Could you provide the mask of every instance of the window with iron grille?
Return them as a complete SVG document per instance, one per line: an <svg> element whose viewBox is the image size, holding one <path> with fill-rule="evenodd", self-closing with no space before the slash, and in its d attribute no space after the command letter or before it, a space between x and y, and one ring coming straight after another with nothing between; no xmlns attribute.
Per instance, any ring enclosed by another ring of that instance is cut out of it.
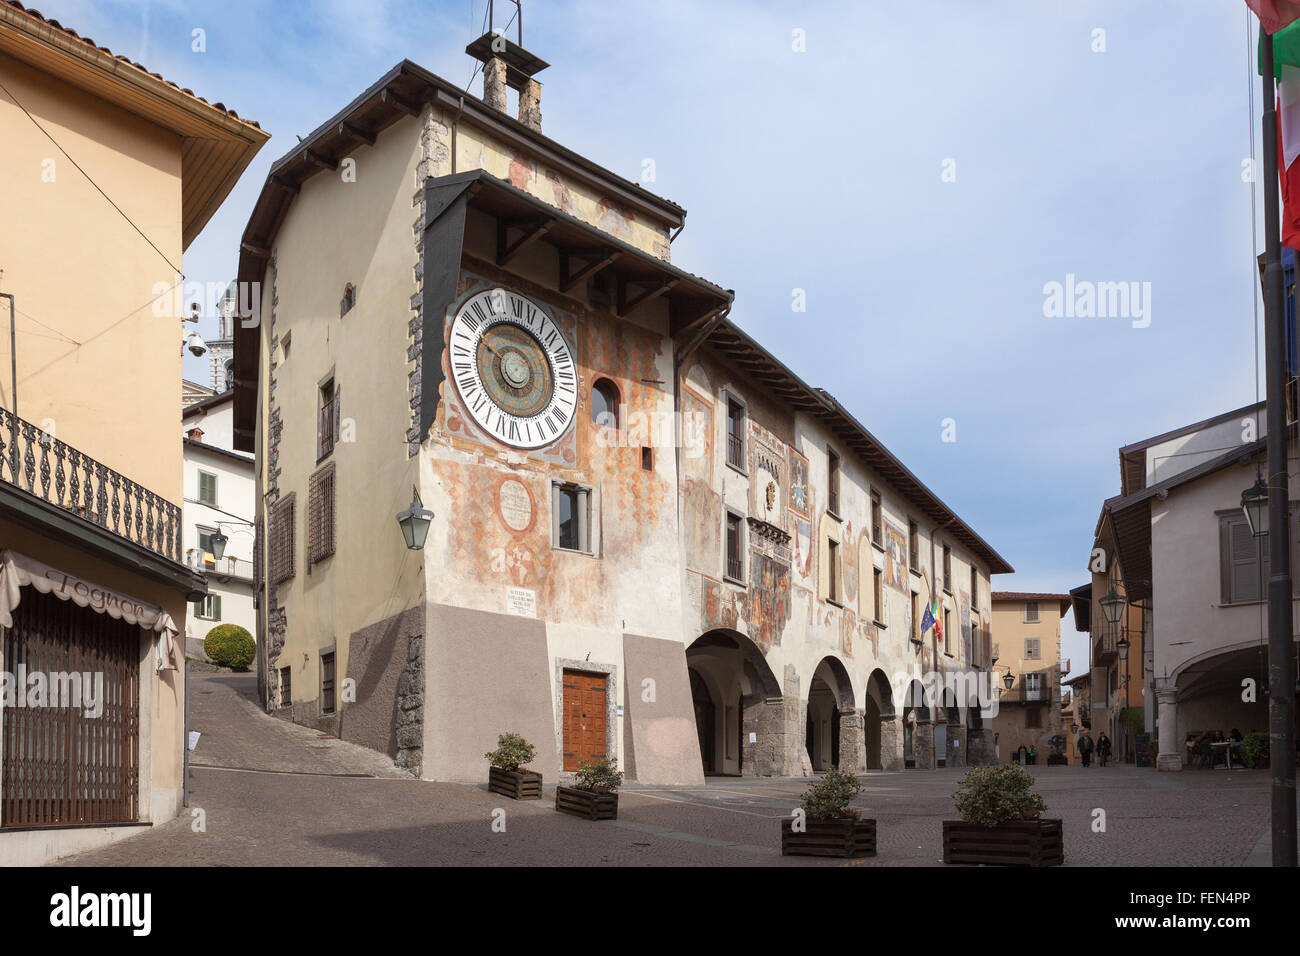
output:
<svg viewBox="0 0 1300 956"><path fill-rule="evenodd" d="M295 494L291 492L273 506L271 523L272 529L272 537L270 555L272 582L277 584L293 577L295 573L294 561L295 547Z"/></svg>
<svg viewBox="0 0 1300 956"><path fill-rule="evenodd" d="M726 577L735 581L743 581L743 541L742 520L741 516L735 513L728 512L726 516Z"/></svg>
<svg viewBox="0 0 1300 956"><path fill-rule="evenodd" d="M331 714L335 712L335 653L323 653L320 658L321 666L321 710L323 714Z"/></svg>
<svg viewBox="0 0 1300 956"><path fill-rule="evenodd" d="M280 707L286 707L292 703L291 684L291 668L286 666L279 669L280 681Z"/></svg>
<svg viewBox="0 0 1300 956"><path fill-rule="evenodd" d="M839 501L840 497L840 457L832 450L828 450L828 510L834 515L838 515L840 511Z"/></svg>
<svg viewBox="0 0 1300 956"><path fill-rule="evenodd" d="M728 398L728 407L727 462L732 466L743 471L746 467L744 438L745 416L744 405L734 398Z"/></svg>
<svg viewBox="0 0 1300 956"><path fill-rule="evenodd" d="M217 475L199 470L198 475L199 482L198 499L200 503L212 506L217 506Z"/></svg>
<svg viewBox="0 0 1300 956"><path fill-rule="evenodd" d="M909 569L915 571L920 571L919 552L919 527L915 521L910 521L908 531Z"/></svg>
<svg viewBox="0 0 1300 956"><path fill-rule="evenodd" d="M972 608L978 607L979 587L979 576L977 567L972 563L970 569L970 587Z"/></svg>
<svg viewBox="0 0 1300 956"><path fill-rule="evenodd" d="M338 388L337 390L332 377L319 387L318 412L318 452L317 461L321 461L331 453L338 437L338 427L340 410Z"/></svg>
<svg viewBox="0 0 1300 956"><path fill-rule="evenodd" d="M951 594L951 548L945 545L943 549L943 589Z"/></svg>
<svg viewBox="0 0 1300 956"><path fill-rule="evenodd" d="M870 496L871 502L871 515L872 543L883 547L883 523L881 498L878 492L872 491Z"/></svg>
<svg viewBox="0 0 1300 956"><path fill-rule="evenodd" d="M313 564L333 554L335 550L336 503L335 498L335 465L331 463L313 473L309 482L309 499L307 520L308 552L308 564Z"/></svg>

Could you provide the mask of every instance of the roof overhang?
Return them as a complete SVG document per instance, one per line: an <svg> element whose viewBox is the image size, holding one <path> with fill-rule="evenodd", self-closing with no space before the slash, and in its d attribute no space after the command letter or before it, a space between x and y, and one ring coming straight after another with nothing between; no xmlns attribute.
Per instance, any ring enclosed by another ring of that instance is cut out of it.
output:
<svg viewBox="0 0 1300 956"><path fill-rule="evenodd" d="M1090 633L1090 619L1092 600L1092 583L1084 585L1071 589L1070 595L1074 613L1074 623L1076 631Z"/></svg>
<svg viewBox="0 0 1300 956"><path fill-rule="evenodd" d="M731 306L733 293L622 241L480 169L426 180L424 249L438 249L437 260L425 263L422 314L435 329L426 328L423 338L420 432L426 434L434 419L442 372L441 351L443 340L441 325L454 293L461 264L466 214L470 209L495 219L497 234L495 264L505 269L524 248L540 242L557 250L555 288L563 294L597 273L606 277L613 291L608 310L621 318L657 299L667 303L672 335L693 328ZM252 451L256 415L258 330L238 322L234 333L234 421L236 451ZM265 258L246 241L240 258L240 282L259 281Z"/></svg>
<svg viewBox="0 0 1300 956"><path fill-rule="evenodd" d="M182 199L182 251L187 248L214 214L270 134L219 104L212 104L81 37L54 22L9 3L0 3L0 51L178 135L181 139Z"/></svg>
<svg viewBox="0 0 1300 956"><path fill-rule="evenodd" d="M1014 568L920 480L829 393L806 383L730 320L723 317L704 340L708 345L769 389L770 393L796 410L817 418L840 440L894 487L940 529L947 529L954 539L986 561L990 574L1011 573Z"/></svg>

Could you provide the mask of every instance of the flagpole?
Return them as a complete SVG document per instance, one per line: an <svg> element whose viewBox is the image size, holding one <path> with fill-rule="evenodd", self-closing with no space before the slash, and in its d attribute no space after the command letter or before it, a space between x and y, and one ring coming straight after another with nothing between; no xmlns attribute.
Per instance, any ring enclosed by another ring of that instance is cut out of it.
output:
<svg viewBox="0 0 1300 956"><path fill-rule="evenodd" d="M1261 29L1263 116L1265 253L1263 284L1265 319L1268 487L1270 572L1268 598L1269 650L1269 707L1272 829L1271 836L1272 866L1294 868L1297 864L1294 715L1295 671L1293 664L1291 574L1289 559L1289 480L1287 460L1289 438L1285 402L1285 344L1283 280L1280 256L1280 227L1277 125L1273 37Z"/></svg>

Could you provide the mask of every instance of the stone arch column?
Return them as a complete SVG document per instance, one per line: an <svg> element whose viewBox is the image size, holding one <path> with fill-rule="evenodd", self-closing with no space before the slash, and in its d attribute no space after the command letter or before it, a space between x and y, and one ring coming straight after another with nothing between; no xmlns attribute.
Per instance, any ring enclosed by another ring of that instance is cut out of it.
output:
<svg viewBox="0 0 1300 956"><path fill-rule="evenodd" d="M1157 771L1181 771L1183 767L1182 756L1177 739L1177 690L1173 680L1168 678L1168 683L1158 678L1156 682L1156 693L1158 713L1159 741L1159 750L1157 760Z"/></svg>
<svg viewBox="0 0 1300 956"><path fill-rule="evenodd" d="M897 714L891 712L880 715L880 754L882 771L901 771L905 769L904 743L902 722Z"/></svg>

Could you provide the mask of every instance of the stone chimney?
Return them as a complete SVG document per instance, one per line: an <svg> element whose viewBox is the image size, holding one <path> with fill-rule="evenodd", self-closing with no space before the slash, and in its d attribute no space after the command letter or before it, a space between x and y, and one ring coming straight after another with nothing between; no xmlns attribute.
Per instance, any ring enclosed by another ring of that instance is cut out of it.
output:
<svg viewBox="0 0 1300 956"><path fill-rule="evenodd" d="M540 132L542 116L540 106L541 84L530 76L520 91L519 98L519 121L531 129Z"/></svg>
<svg viewBox="0 0 1300 956"><path fill-rule="evenodd" d="M483 100L488 106L505 113L509 112L507 88L516 90L519 97L518 120L529 128L541 132L541 112L540 107L541 85L535 78L535 74L546 68L548 64L499 33L489 32L468 46L465 51L483 64L484 78Z"/></svg>
<svg viewBox="0 0 1300 956"><path fill-rule="evenodd" d="M494 56L486 61L484 68L484 101L488 106L504 112L508 112L507 89L507 64L503 59Z"/></svg>

